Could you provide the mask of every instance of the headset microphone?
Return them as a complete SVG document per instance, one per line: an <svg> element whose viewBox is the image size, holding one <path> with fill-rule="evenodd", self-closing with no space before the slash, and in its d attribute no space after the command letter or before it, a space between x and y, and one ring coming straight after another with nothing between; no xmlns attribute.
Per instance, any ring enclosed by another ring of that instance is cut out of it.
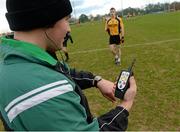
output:
<svg viewBox="0 0 180 132"><path fill-rule="evenodd" d="M67 74L69 73L69 71L65 63L63 56L61 52L61 50L58 46L48 35L46 31L45 30L45 34L48 40L50 40L53 44L52 45L55 49L59 49L56 51L55 50L55 55L58 61L55 67L55 71L56 70L62 73ZM62 60L62 63L59 61ZM60 58L61 56L61 60Z"/></svg>
<svg viewBox="0 0 180 132"><path fill-rule="evenodd" d="M62 54L61 51L61 50L58 46L48 35L46 31L45 30L45 34L49 41L50 40L53 44L52 45L55 49L59 49L56 51L55 52L56 56L58 60L59 62L60 60L59 55L60 55L63 62L64 64L64 59Z"/></svg>

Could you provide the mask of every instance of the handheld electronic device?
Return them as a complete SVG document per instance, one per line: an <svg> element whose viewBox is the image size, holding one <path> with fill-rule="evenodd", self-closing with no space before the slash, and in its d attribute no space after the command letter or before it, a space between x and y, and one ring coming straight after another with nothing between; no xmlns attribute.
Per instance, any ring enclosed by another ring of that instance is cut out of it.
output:
<svg viewBox="0 0 180 132"><path fill-rule="evenodd" d="M137 59L134 59L131 65L128 69L129 70L123 70L121 71L117 81L115 92L115 97L122 99L124 98L124 95L129 87L129 80L130 76L134 75L133 74L132 69L136 60Z"/></svg>

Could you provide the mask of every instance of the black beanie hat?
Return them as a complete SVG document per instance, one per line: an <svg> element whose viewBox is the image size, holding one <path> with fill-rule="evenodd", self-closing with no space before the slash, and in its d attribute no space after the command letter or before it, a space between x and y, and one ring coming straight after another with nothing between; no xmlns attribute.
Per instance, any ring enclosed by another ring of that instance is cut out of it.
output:
<svg viewBox="0 0 180 132"><path fill-rule="evenodd" d="M7 0L6 3L7 10L6 17L7 19L11 30L16 31L20 31L29 30L37 28L39 28L54 24L59 20L66 16L67 16L72 12L72 8L69 0Z"/></svg>

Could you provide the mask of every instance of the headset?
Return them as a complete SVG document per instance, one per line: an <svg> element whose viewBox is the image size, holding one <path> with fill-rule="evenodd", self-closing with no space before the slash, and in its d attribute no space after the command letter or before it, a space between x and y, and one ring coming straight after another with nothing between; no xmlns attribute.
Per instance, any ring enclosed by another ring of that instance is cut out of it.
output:
<svg viewBox="0 0 180 132"><path fill-rule="evenodd" d="M66 75L70 74L70 71L67 65L64 60L63 56L61 52L61 50L58 46L49 36L46 31L44 31L45 35L46 35L47 39L53 43L52 45L56 50L57 48L57 50L54 55L52 55L54 58L58 60L55 66L55 70L62 73ZM60 61L60 57L59 59L58 54L60 54L62 61L61 63ZM51 27L54 25L51 25L47 27Z"/></svg>

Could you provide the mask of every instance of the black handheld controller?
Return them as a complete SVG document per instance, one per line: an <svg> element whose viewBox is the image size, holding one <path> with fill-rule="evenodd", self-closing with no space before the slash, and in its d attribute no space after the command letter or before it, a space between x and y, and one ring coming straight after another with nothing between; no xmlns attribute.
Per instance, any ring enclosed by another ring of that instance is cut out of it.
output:
<svg viewBox="0 0 180 132"><path fill-rule="evenodd" d="M122 70L118 78L115 91L115 97L122 99L124 98L124 95L129 87L129 78L133 75L132 68L133 67L136 60L134 59L131 65L128 69L129 70Z"/></svg>

